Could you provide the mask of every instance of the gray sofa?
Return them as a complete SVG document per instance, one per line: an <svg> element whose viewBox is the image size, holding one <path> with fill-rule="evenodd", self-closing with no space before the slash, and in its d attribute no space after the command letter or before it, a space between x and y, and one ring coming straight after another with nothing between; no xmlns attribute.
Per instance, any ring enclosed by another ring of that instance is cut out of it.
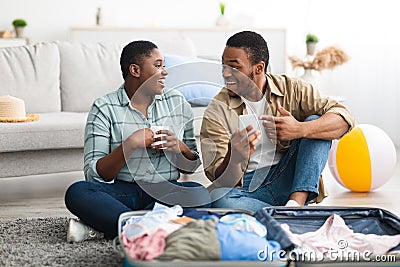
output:
<svg viewBox="0 0 400 267"><path fill-rule="evenodd" d="M120 71L119 59L123 44L105 44L97 43L83 44L62 42L44 43L28 46L4 48L0 49L0 95L11 95L24 100L27 113L40 113L40 121L23 123L0 123L0 178L15 177L83 171L83 157L84 129L88 111L96 98L116 89L123 82ZM162 43L156 42L164 53L170 53L188 56L194 56L195 52L191 43L187 40L177 40ZM202 116L202 109L196 111L197 116ZM197 119L196 133L198 134L199 123ZM203 177L200 171L197 175Z"/></svg>

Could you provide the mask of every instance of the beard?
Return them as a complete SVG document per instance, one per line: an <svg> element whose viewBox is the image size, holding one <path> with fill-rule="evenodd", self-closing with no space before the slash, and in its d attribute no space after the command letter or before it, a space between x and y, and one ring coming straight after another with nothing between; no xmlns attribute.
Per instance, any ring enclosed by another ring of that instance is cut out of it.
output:
<svg viewBox="0 0 400 267"><path fill-rule="evenodd" d="M256 84L255 86L254 76L254 72L252 71L247 77L249 78L244 82L247 84L242 86L246 88L243 88L237 92L236 92L232 90L228 89L228 94L232 97L240 97L242 93L240 93L240 91L247 88L248 89L252 88L253 89L257 88Z"/></svg>

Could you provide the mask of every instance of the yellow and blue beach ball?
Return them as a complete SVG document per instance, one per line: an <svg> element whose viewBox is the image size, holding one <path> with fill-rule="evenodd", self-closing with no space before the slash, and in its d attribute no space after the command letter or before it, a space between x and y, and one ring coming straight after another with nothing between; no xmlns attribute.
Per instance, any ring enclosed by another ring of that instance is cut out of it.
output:
<svg viewBox="0 0 400 267"><path fill-rule="evenodd" d="M366 192L371 191L380 187L390 179L394 172L397 159L395 146L389 136L381 129L373 125L365 124L358 124L351 131L340 139L333 141L328 160L329 169L333 176L341 185L350 190L356 192Z"/></svg>

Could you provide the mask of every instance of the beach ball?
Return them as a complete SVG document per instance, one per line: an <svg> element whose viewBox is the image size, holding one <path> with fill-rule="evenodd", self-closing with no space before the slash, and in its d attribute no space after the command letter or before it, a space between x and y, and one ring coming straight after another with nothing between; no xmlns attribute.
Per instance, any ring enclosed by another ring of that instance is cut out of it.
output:
<svg viewBox="0 0 400 267"><path fill-rule="evenodd" d="M365 124L358 124L350 132L338 140L333 140L328 159L328 163L330 171L337 182L349 190L356 192L366 192L371 191L380 187L386 183L390 179L394 172L397 159L395 146L389 136L381 129L373 125Z"/></svg>

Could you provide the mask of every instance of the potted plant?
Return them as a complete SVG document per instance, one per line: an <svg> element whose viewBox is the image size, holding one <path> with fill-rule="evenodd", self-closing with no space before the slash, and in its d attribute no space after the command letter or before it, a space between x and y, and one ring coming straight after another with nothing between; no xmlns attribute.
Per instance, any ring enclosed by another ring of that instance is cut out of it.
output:
<svg viewBox="0 0 400 267"><path fill-rule="evenodd" d="M220 12L222 16L224 16L225 10L225 3L221 2L220 1L219 7L220 5Z"/></svg>
<svg viewBox="0 0 400 267"><path fill-rule="evenodd" d="M312 56L314 55L315 51L316 44L317 44L319 40L317 36L313 34L309 33L306 36L306 43L307 51L307 55Z"/></svg>
<svg viewBox="0 0 400 267"><path fill-rule="evenodd" d="M229 21L227 20L225 16L225 12L226 4L222 2L220 2L219 5L220 11L220 15L217 20L216 23L217 26L222 27L227 26L229 25Z"/></svg>
<svg viewBox="0 0 400 267"><path fill-rule="evenodd" d="M15 29L17 39L18 38L22 38L23 36L23 31L26 26L27 26L27 22L23 19L15 19L12 23Z"/></svg>

